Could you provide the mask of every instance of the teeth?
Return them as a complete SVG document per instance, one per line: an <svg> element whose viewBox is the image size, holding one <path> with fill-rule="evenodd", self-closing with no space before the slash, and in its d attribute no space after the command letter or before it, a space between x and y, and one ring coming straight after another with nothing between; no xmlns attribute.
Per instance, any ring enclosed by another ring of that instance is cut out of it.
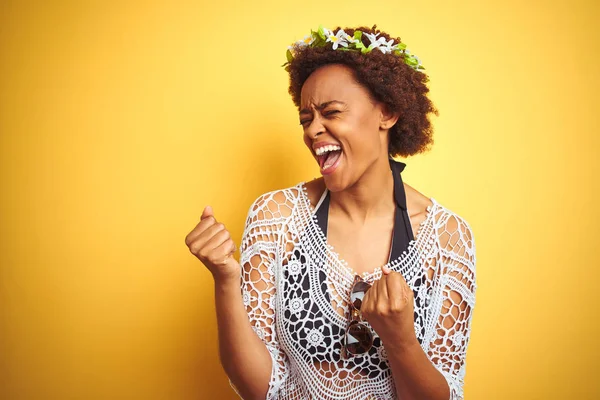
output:
<svg viewBox="0 0 600 400"><path fill-rule="evenodd" d="M329 145L325 146L318 148L315 152L316 155L319 156L327 152L341 150L341 147L337 145Z"/></svg>

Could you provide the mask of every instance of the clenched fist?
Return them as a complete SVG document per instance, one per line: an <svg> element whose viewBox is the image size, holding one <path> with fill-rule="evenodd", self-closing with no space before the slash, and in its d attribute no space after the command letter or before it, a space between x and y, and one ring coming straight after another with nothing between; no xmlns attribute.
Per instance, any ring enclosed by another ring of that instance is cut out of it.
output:
<svg viewBox="0 0 600 400"><path fill-rule="evenodd" d="M392 271L386 267L382 267L382 277L375 282L365 295L362 302L361 311L363 318L367 320L380 337L385 345L391 344L400 345L411 345L418 343L414 325L414 293L400 273Z"/></svg>
<svg viewBox="0 0 600 400"><path fill-rule="evenodd" d="M218 222L215 218L211 207L207 206L204 210L201 216L201 220L191 232L185 237L185 242L191 253L195 255L209 270L212 274L215 280L231 279L240 280L240 266L233 256L236 249L235 244L231 238L230 234L223 224Z"/></svg>

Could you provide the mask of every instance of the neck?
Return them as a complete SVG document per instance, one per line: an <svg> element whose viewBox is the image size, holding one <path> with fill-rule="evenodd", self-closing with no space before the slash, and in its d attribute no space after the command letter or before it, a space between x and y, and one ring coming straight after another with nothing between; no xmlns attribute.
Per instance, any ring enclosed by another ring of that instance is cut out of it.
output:
<svg viewBox="0 0 600 400"><path fill-rule="evenodd" d="M390 211L395 209L394 194L394 181L390 167L389 161L387 155L384 157L378 157L376 162L370 166L368 168L355 184L339 192L332 192L330 200L330 209L332 213L338 213L342 214L351 221L362 224L369 218L389 215Z"/></svg>

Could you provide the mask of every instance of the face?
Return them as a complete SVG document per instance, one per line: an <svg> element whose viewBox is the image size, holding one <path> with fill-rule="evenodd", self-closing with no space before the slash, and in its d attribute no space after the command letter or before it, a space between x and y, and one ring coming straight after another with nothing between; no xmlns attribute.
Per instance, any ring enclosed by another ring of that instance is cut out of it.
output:
<svg viewBox="0 0 600 400"><path fill-rule="evenodd" d="M301 93L300 122L304 131L304 141L318 163L328 189L335 192L351 187L374 165L382 160L387 164L388 146L388 130L398 119L385 111L385 107L372 99L367 89L356 82L351 69L345 65L332 64L320 68L311 74L304 84Z"/></svg>

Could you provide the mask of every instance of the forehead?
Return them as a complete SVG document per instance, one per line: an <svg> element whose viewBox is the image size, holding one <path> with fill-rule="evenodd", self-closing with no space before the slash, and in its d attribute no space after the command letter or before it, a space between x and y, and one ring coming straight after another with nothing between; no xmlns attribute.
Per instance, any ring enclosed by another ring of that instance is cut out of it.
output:
<svg viewBox="0 0 600 400"><path fill-rule="evenodd" d="M349 67L337 64L332 64L321 67L312 73L303 85L301 92L301 103L302 109L312 104L320 104L327 101L336 100L348 103L353 101L368 99L368 91L357 83L352 71Z"/></svg>

